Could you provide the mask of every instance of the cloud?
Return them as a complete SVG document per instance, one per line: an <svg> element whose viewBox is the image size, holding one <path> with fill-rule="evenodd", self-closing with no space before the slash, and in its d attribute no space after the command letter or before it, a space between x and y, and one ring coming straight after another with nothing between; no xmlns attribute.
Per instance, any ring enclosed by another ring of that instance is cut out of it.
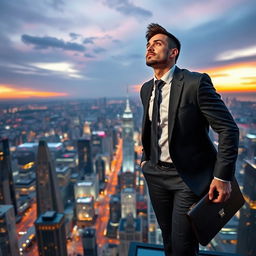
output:
<svg viewBox="0 0 256 256"><path fill-rule="evenodd" d="M47 3L49 3L54 9L59 10L61 11L64 4L64 1L62 0L48 0Z"/></svg>
<svg viewBox="0 0 256 256"><path fill-rule="evenodd" d="M83 43L84 44L94 44L94 40L98 38L96 37L87 37L89 38L84 38Z"/></svg>
<svg viewBox="0 0 256 256"><path fill-rule="evenodd" d="M69 33L70 36L72 40L75 40L79 38L80 36L81 38L81 35L76 33L70 32L72 33Z"/></svg>
<svg viewBox="0 0 256 256"><path fill-rule="evenodd" d="M256 46L252 46L250 47L249 47L241 49L236 49L228 51L226 51L218 55L216 58L217 61L222 61L231 60L239 58L247 57L256 56Z"/></svg>
<svg viewBox="0 0 256 256"><path fill-rule="evenodd" d="M23 34L21 38L24 43L26 44L30 44L34 45L36 49L42 49L55 48L59 48L65 50L76 51L81 52L85 51L85 47L83 45L75 43L67 42L64 41L56 38L54 37L37 37Z"/></svg>
<svg viewBox="0 0 256 256"><path fill-rule="evenodd" d="M101 47L96 47L93 51L96 53L101 53L106 51L107 50Z"/></svg>
<svg viewBox="0 0 256 256"><path fill-rule="evenodd" d="M148 18L152 17L152 12L149 11L143 8L139 7L135 5L129 0L104 0L103 3L110 8L114 9L119 12L125 15L129 15L137 17L141 17Z"/></svg>
<svg viewBox="0 0 256 256"><path fill-rule="evenodd" d="M68 77L75 78L83 78L83 76L79 74L79 71L74 68L72 64L64 62L60 62L58 63L32 63L32 66L34 66L41 69L50 71L55 72L57 72L61 74L67 75Z"/></svg>
<svg viewBox="0 0 256 256"><path fill-rule="evenodd" d="M95 56L91 54L87 53L83 55L86 57L89 58L95 58Z"/></svg>

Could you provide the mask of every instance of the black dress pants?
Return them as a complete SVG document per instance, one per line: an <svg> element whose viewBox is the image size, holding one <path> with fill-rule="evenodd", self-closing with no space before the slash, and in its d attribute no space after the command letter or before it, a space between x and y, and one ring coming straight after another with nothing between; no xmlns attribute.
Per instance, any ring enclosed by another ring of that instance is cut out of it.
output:
<svg viewBox="0 0 256 256"><path fill-rule="evenodd" d="M142 170L147 183L151 201L156 217L162 233L165 255L168 256L198 256L199 244L195 236L190 223L186 215L186 213L193 203L197 202L200 198L193 193L186 184L185 184L175 168L170 168L157 166L153 166L149 161L143 165Z"/></svg>

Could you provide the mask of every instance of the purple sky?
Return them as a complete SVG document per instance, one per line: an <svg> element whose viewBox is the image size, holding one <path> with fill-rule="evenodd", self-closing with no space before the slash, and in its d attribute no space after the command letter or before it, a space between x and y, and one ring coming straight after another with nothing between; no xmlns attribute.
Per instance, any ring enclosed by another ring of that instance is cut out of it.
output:
<svg viewBox="0 0 256 256"><path fill-rule="evenodd" d="M178 63L180 67L198 71L236 63L254 61L256 56L256 2L247 0L181 0L177 1L171 0L80 0L42 0L38 1L26 0L0 0L0 90L9 87L17 89L67 93L68 97L75 98L125 96L128 86L132 96L133 85L138 85L151 78L152 70L146 66L144 58L146 41L145 36L146 27L150 22L158 23L177 36L182 44L182 49Z"/></svg>

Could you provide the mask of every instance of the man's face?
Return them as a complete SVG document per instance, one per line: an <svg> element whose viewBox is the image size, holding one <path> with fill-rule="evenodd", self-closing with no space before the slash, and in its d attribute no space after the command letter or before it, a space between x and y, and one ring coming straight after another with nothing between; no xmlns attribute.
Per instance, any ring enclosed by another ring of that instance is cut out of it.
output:
<svg viewBox="0 0 256 256"><path fill-rule="evenodd" d="M166 35L162 34L157 34L151 38L147 44L146 49L146 64L149 66L157 68L158 67L162 67L166 65L170 62L170 57L171 51L168 46L168 38Z"/></svg>

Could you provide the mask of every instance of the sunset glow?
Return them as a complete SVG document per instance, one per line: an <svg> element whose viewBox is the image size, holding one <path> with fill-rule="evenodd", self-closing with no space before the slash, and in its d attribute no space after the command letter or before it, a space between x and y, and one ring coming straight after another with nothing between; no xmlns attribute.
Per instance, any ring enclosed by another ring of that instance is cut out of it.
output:
<svg viewBox="0 0 256 256"><path fill-rule="evenodd" d="M60 97L69 95L67 93L53 92L41 91L31 90L27 88L19 89L14 88L12 85L10 85L0 84L0 99L17 99L36 98L43 98Z"/></svg>
<svg viewBox="0 0 256 256"><path fill-rule="evenodd" d="M199 70L202 72L209 74L211 77L214 85L216 89L220 92L256 92L256 62L249 62L245 63L240 63L217 67L213 68Z"/></svg>

